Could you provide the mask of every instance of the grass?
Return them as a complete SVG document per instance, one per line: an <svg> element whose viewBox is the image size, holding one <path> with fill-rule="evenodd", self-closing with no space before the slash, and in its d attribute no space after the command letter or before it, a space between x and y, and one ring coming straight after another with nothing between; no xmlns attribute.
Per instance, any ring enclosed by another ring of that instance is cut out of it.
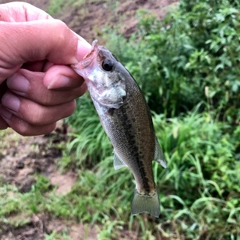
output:
<svg viewBox="0 0 240 240"><path fill-rule="evenodd" d="M85 0L71 0L67 1L61 0L50 0L50 2L47 11L51 16L53 16L60 13L63 8L71 4L72 8L80 9L78 13L86 14L86 12L88 11L88 7L87 9L86 4L96 3L99 1L97 0L93 0L89 1ZM115 17L121 17L117 14L116 10L119 5L119 1L115 1L107 0L103 6L104 7L108 9L110 8L111 12L113 13Z"/></svg>
<svg viewBox="0 0 240 240"><path fill-rule="evenodd" d="M157 134L166 156L168 164L168 168L165 172L159 165L153 163L154 174L160 192L160 196L162 207L162 217L158 223L163 225L167 222L172 222L171 232L176 232L179 236L183 234L194 239L198 236L202 235L203 231L212 237L219 236L218 232L227 237L236 237L238 233L238 209L240 192L238 176L240 169L240 164L235 158L235 145L236 141L229 132L230 126L226 123L216 121L209 113L198 114L196 109L195 111L179 118L168 119L161 115L154 115L154 123ZM132 197L132 190L134 186L132 177L126 169L116 172L112 170L112 157L109 157L109 151L104 153L100 152L101 159L94 161L100 161L94 168L94 178L101 172L101 181L96 182L92 179L88 182L82 182L78 187L79 191L84 186L93 184L90 191L97 198L100 191L102 199L113 198L110 202L114 201L115 205L114 207L121 217L123 212L128 212L128 214L124 214L124 219L128 221L130 209L129 203ZM86 152L90 153L94 152L91 147L97 145L98 141L92 135L91 129L97 129L90 127L91 122L88 129L84 126L77 131L81 132L81 139L90 139L92 145L87 145L83 142L79 141L78 146L84 146ZM106 184L107 190L105 186L106 196L102 193L101 184ZM82 111L78 111L78 116L73 119L84 119L81 115ZM168 229L163 228L161 231L168 235ZM233 135L237 134L240 128L236 128ZM122 194L118 205L118 194ZM102 129L99 129L99 136L103 134ZM124 179L117 177L124 174ZM96 116L90 115L93 120ZM106 160L103 158L107 152ZM224 214L218 214L224 210ZM84 175L82 179L87 179ZM80 122L77 126L81 126Z"/></svg>
<svg viewBox="0 0 240 240"><path fill-rule="evenodd" d="M66 2L67 1L61 0L51 0L49 4L49 6L47 10L48 13L52 16L60 12L63 7L65 6Z"/></svg>
<svg viewBox="0 0 240 240"><path fill-rule="evenodd" d="M101 137L101 146L97 145L99 141L91 130L94 124L98 126L99 122L96 114L88 118L89 122L85 125L84 115L86 111L81 111L72 119L77 120L81 137L74 139L77 143L68 142L66 155L60 164L63 170L74 165L78 166L78 178L71 192L63 196L57 195L46 177L40 176L30 192L26 193L20 193L13 186L1 185L0 190L1 194L5 196L8 191L12 193L1 200L0 222L6 222L7 216L17 213L23 213L28 216L42 212L51 214L56 217L102 226L99 235L99 239L117 238L122 229L128 229L137 232L141 239L156 239L156 236L162 235L174 239L196 239L207 236L205 239L237 239L240 233L239 223L240 201L240 182L238 177L240 173L240 163L235 158L235 150L234 146L235 140L232 136L239 137L239 127L235 129L233 136L228 133L229 126L214 120L210 114L199 114L194 112L179 118L168 119L161 115L154 115L154 123L158 138L164 150L168 164L168 169L164 170L158 164L153 163L154 176L159 190L162 209L161 218L157 220L153 219L146 214L134 217L130 213L130 207L135 183L131 174L126 168L117 171L113 170L113 159L111 147L101 128L94 127ZM77 155L84 151L85 161ZM90 103L89 99L84 97L80 100ZM75 156L74 152L77 148L81 149ZM96 145L98 148L96 156L94 153ZM56 233L52 233L48 238L54 237Z"/></svg>

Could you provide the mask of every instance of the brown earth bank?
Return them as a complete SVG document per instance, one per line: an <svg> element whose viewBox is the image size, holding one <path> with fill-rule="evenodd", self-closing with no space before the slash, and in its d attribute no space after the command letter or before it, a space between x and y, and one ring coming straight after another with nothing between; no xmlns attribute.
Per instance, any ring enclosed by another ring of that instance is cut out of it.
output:
<svg viewBox="0 0 240 240"><path fill-rule="evenodd" d="M67 128L65 124L59 123L57 129L51 134L33 137L22 137L8 129L1 140L0 153L0 173L1 181L16 186L20 192L29 192L36 181L36 173L41 174L49 179L52 185L57 188L56 192L59 194L67 194L75 182L77 173L72 169L65 173L60 173L56 163L61 160L62 152L61 148L58 148L59 144L67 141L68 137ZM147 9L157 15L159 19L163 18L172 6L176 5L178 1L170 0L166 0L110 1L76 1L72 4L54 0L29 0L28 2L46 11L50 12L57 18L62 20L74 31L90 42L97 38L101 39L103 27L107 24L112 29L118 28L121 33L127 37L136 30L137 22L136 11L142 8ZM22 219L27 223L20 227L12 227L10 224L0 224L0 239L17 240L27 239L32 240L45 239L45 234L50 234L54 231L59 232L66 230L70 233L69 237L72 239L86 239L82 236L86 236L85 231L87 231L87 239L96 239L98 230L94 227L87 228L82 224L66 221L41 213L34 215L27 219L23 216L16 215L8 217ZM120 232L122 239L139 239L134 233L124 230ZM10 2L0 0L0 4Z"/></svg>
<svg viewBox="0 0 240 240"><path fill-rule="evenodd" d="M54 17L62 20L74 31L90 42L97 38L101 38L103 29L106 25L113 29L119 29L122 34L127 37L136 30L137 22L136 12L140 9L147 9L157 16L161 20L173 6L178 5L178 1L174 0L137 0L139 1L121 0L117 1L111 0L100 1L92 0L93 1L80 0L70 4L69 1L63 2L56 0L28 0L27 2L48 12L53 13ZM0 3L6 3L10 1L0 0Z"/></svg>

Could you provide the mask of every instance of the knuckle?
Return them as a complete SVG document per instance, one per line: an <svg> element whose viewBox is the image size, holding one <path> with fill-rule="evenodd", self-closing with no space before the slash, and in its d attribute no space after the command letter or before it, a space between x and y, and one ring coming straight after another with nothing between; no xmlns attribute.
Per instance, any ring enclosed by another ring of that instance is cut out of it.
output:
<svg viewBox="0 0 240 240"><path fill-rule="evenodd" d="M44 93L42 97L39 99L39 103L45 106L47 106L51 105L51 104L53 100L51 96L51 94L46 94Z"/></svg>
<svg viewBox="0 0 240 240"><path fill-rule="evenodd" d="M70 29L67 26L64 22L60 20L56 20L56 28L58 31L58 44L61 45L62 45L62 43L66 41L66 36L70 35L69 34Z"/></svg>
<svg viewBox="0 0 240 240"><path fill-rule="evenodd" d="M55 129L56 123L54 123L47 125L39 127L34 126L20 119L15 119L15 120L11 127L13 127L11 128L20 134L20 135L25 136L31 136L45 134L52 132Z"/></svg>
<svg viewBox="0 0 240 240"><path fill-rule="evenodd" d="M76 107L76 102L77 101L74 100L70 101L68 104L67 102L66 110L67 108L66 115L62 117L67 117L73 114L74 111Z"/></svg>
<svg viewBox="0 0 240 240"><path fill-rule="evenodd" d="M26 118L26 120L29 124L38 126L40 125L44 125L46 122L48 118L46 116L42 107L38 106L40 107L35 108L34 112L28 112Z"/></svg>
<svg viewBox="0 0 240 240"><path fill-rule="evenodd" d="M8 128L8 125L1 117L0 115L0 130L3 130Z"/></svg>
<svg viewBox="0 0 240 240"><path fill-rule="evenodd" d="M56 127L56 123L53 123L53 124L46 126L45 126L43 134L44 132L44 134L51 133Z"/></svg>
<svg viewBox="0 0 240 240"><path fill-rule="evenodd" d="M69 28L67 26L62 20L58 19L54 19L54 20L56 24L56 26L61 27L58 29L60 29L64 30Z"/></svg>
<svg viewBox="0 0 240 240"><path fill-rule="evenodd" d="M72 100L64 104L54 106L38 105L38 104L24 109L23 108L19 117L25 121L29 124L34 126L39 127L46 125L51 124L61 119L69 116L72 115L76 107L76 100Z"/></svg>
<svg viewBox="0 0 240 240"><path fill-rule="evenodd" d="M14 117L16 118L12 119L12 123L11 128L21 135L24 136L29 136L29 125L21 119Z"/></svg>

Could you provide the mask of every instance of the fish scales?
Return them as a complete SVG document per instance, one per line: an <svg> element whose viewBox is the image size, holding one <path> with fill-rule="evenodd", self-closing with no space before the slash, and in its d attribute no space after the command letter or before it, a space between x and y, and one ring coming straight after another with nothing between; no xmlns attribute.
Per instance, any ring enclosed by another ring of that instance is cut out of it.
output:
<svg viewBox="0 0 240 240"><path fill-rule="evenodd" d="M154 134L150 114L148 110L145 105L145 100L140 93L140 90L138 89L136 84L132 83L132 79L131 78L126 81L127 93L126 100L121 108L114 111L116 119L119 119L118 126L122 133L120 138L121 140L116 143L114 148L116 152L121 158L125 159L125 162L129 167L132 171L137 184L137 189L139 193L144 192L150 193L151 189L154 189L155 185L153 181L152 170L152 165L151 163L154 157ZM111 126L114 128L115 126ZM139 110L144 109L141 111ZM145 127L138 127L143 126Z"/></svg>
<svg viewBox="0 0 240 240"><path fill-rule="evenodd" d="M115 152L117 153L119 157L125 159L125 163L132 171L136 181L138 192L146 192L150 194L151 190L155 189L155 185L153 181L152 168L152 161L154 158L155 137L149 109L148 109L144 98L135 82L130 77L126 82L126 100L120 109L114 109L113 113L108 115L104 114L100 117L102 124L110 139L114 147ZM94 103L97 108L101 108L95 100ZM123 78L127 78L129 76L122 76ZM140 128L139 126L145 126Z"/></svg>
<svg viewBox="0 0 240 240"><path fill-rule="evenodd" d="M92 51L87 55L85 60L76 65L73 65L73 69L85 79L91 96L103 127L109 138L114 148L114 158L115 170L125 165L131 170L136 182L136 188L132 204L132 213L137 214L141 212L148 212L153 216L158 217L160 212L158 195L154 181L152 167L152 161L155 160L165 167L164 157L156 139L153 125L149 108L143 95L138 85L129 72L113 56L110 51L103 47L97 45L96 41L93 42Z"/></svg>

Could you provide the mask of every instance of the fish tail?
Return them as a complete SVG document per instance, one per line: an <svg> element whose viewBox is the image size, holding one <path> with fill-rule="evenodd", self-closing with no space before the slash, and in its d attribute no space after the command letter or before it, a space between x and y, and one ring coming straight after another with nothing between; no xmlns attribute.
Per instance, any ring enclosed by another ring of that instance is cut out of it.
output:
<svg viewBox="0 0 240 240"><path fill-rule="evenodd" d="M143 212L147 212L153 216L157 218L159 217L160 213L160 204L158 195L157 191L152 195L150 195L146 194L146 195L138 193L135 189L134 196L132 203L132 214L135 215Z"/></svg>

